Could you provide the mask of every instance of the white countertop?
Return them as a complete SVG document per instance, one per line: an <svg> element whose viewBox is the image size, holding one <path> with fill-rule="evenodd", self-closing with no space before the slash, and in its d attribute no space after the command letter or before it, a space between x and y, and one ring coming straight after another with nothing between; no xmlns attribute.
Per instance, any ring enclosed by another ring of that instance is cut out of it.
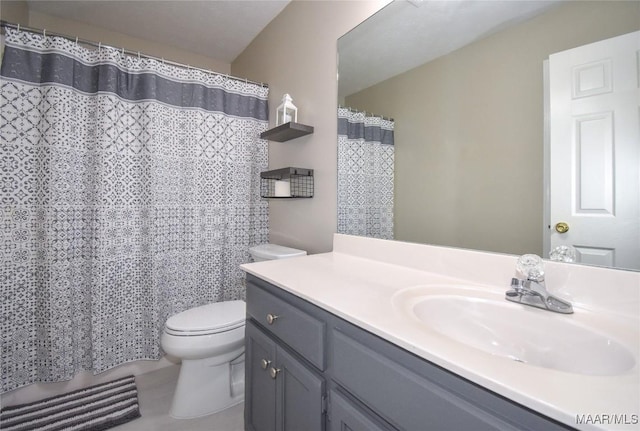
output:
<svg viewBox="0 0 640 431"><path fill-rule="evenodd" d="M547 285L550 292L571 301L576 313L568 316L537 309L553 318L586 319L590 314L598 313L614 320L617 340L630 347L637 361L634 368L620 375L608 376L589 376L529 365L484 352L425 329L392 302L392 296L402 289L425 285L476 286L503 295L514 273L516 257L496 254L339 235L335 235L333 252L296 258L245 264L242 269L324 309L405 349L497 393L570 426L583 430L606 429L640 429L640 366L640 273L547 262ZM616 415L623 424L615 425L601 415ZM587 415L588 423L576 424L577 415Z"/></svg>

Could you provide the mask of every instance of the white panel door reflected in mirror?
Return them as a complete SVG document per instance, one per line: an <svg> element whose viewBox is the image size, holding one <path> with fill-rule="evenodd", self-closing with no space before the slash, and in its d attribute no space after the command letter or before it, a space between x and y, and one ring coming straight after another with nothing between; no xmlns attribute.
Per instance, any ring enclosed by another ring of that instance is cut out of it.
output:
<svg viewBox="0 0 640 431"><path fill-rule="evenodd" d="M554 54L549 58L550 147L550 248L564 245L576 247L578 262L640 270L640 140L638 51L640 53L640 31L624 35ZM569 228L555 229L556 225L565 222Z"/></svg>

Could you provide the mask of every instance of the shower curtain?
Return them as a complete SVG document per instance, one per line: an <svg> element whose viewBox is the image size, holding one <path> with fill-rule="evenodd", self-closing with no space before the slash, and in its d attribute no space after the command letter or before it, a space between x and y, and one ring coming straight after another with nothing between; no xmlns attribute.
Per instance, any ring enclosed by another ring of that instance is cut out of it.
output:
<svg viewBox="0 0 640 431"><path fill-rule="evenodd" d="M375 116L368 116L363 112L356 112L346 108L338 107L338 232L348 234L387 239L393 239L394 179L394 121Z"/></svg>
<svg viewBox="0 0 640 431"><path fill-rule="evenodd" d="M34 382L67 381L82 369L98 373L129 361L161 358L159 339L165 320L172 314L206 303L244 298L243 275L237 265L249 261L248 247L268 241L268 208L259 195L259 173L267 167L267 144L258 137L268 126L267 87L136 56L129 56L110 48L89 49L63 38L44 36L8 28L1 72L0 143L1 233L0 318L3 392Z"/></svg>

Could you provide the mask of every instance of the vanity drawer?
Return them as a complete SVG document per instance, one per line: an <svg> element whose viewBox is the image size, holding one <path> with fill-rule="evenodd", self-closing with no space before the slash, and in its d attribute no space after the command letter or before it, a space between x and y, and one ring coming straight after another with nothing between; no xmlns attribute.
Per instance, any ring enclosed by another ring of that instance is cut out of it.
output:
<svg viewBox="0 0 640 431"><path fill-rule="evenodd" d="M278 297L268 292L251 282L247 282L247 313L267 330L288 345L320 370L325 370L325 356L324 352L325 336L325 323L308 314Z"/></svg>

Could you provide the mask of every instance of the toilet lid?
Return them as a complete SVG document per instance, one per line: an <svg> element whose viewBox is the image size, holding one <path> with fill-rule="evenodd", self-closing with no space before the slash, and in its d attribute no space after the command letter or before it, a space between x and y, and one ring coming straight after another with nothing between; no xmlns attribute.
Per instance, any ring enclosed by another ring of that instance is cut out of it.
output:
<svg viewBox="0 0 640 431"><path fill-rule="evenodd" d="M283 246L275 244L267 243L268 244L263 244L252 247L249 250L252 256L268 260L282 259L307 255L306 251Z"/></svg>
<svg viewBox="0 0 640 431"><path fill-rule="evenodd" d="M167 321L165 325L166 329L174 333L180 333L198 335L227 331L244 325L246 317L246 306L244 301L236 300L209 304L190 309L172 316Z"/></svg>

